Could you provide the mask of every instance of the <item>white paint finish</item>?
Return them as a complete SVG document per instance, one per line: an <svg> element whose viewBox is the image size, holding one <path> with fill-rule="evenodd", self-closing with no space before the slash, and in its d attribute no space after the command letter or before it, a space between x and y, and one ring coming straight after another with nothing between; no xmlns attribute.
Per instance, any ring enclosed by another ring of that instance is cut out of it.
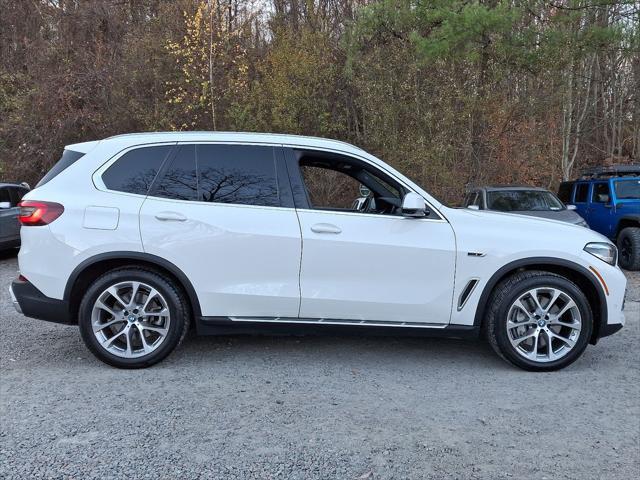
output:
<svg viewBox="0 0 640 480"><path fill-rule="evenodd" d="M626 283L626 278L620 269L609 265L583 250L585 245L590 242L609 242L604 236L583 227L557 221L489 211L478 211L467 209L451 209L445 207L444 211L456 233L458 250L457 254L456 285L454 299L458 298L470 278L479 278L479 282L461 311L453 310L451 324L472 325L482 292L494 273L504 266L517 260L535 257L557 258L579 265L588 271L590 266L595 267L606 280L611 295L607 297L609 317L609 323L620 323L622 304ZM483 257L469 257L468 252L484 253Z"/></svg>
<svg viewBox="0 0 640 480"><path fill-rule="evenodd" d="M84 216L83 227L87 229L108 230L114 230L118 227L119 216L120 212L118 208L97 206L90 206L85 209Z"/></svg>
<svg viewBox="0 0 640 480"><path fill-rule="evenodd" d="M551 221L506 214L446 208L400 173L359 148L338 141L285 135L190 132L122 135L73 147L87 154L49 182L29 192L24 199L59 202L65 206L65 213L48 227L22 227L22 247L19 258L21 272L46 296L61 299L68 278L77 264L98 254L119 251L142 252L139 222L145 222L146 249L171 261L186 273L195 286L205 315L270 316L297 317L299 301L297 269L300 261L300 230L294 210L189 203L180 213L188 218L183 222L158 220L151 214L176 211L178 202L156 201L140 219L138 215L145 197L96 188L91 180L95 173L127 149L156 144L183 142L222 142L279 145L325 150L358 157L383 170L415 192L419 193L446 222L425 222L423 235L407 228L405 222L423 222L419 219L383 219L406 229L382 227L378 216L350 214L336 215L329 219L321 212L301 213L306 242L310 250L308 270L317 274L306 276L303 267L304 308L345 318L372 315L368 320L401 317L403 321L437 321L472 325L480 295L490 276L504 265L515 260L544 256L569 260L585 268L596 267L611 290L607 300L610 324L623 322L621 310L626 280L621 271L582 251L586 243L608 240L591 230ZM85 209L93 204L120 210L117 229L113 230L84 229L83 222ZM464 308L459 313L454 305L468 280L474 277L481 279ZM447 295L454 272L450 242L454 231L457 244L454 293ZM340 229L340 233L310 233L310 226L324 222ZM468 251L485 253L485 257L468 257ZM384 265L384 270L371 267L373 261ZM384 290L379 282L387 282L392 290ZM436 261L427 261L431 251Z"/></svg>
<svg viewBox="0 0 640 480"><path fill-rule="evenodd" d="M348 319L445 324L449 322L454 282L455 241L452 229L447 222L393 216L306 210L298 210L303 238L303 250L300 282L301 288L301 302L300 317L308 318Z"/></svg>
<svg viewBox="0 0 640 480"><path fill-rule="evenodd" d="M163 258L180 268L189 279L198 293L203 316L274 316L297 317L299 306L299 274L301 251L300 229L294 209L230 205L200 202L176 201L150 197L144 202L140 216L141 233L145 251ZM186 218L184 221L160 220L158 216L163 217Z"/></svg>

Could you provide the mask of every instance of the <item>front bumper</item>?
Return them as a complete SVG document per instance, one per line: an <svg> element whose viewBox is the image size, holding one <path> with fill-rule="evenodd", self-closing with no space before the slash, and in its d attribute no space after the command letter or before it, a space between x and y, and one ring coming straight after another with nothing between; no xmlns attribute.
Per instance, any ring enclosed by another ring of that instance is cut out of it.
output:
<svg viewBox="0 0 640 480"><path fill-rule="evenodd" d="M32 284L26 280L18 279L13 281L9 289L12 301L17 311L28 317L49 321L57 323L70 324L73 322L69 314L69 303L63 300L54 299L47 297Z"/></svg>

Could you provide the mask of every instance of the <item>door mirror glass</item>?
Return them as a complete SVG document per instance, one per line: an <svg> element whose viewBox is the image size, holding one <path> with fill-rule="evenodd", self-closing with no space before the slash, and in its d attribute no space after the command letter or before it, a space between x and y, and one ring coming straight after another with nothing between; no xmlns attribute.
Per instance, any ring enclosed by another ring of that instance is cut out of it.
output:
<svg viewBox="0 0 640 480"><path fill-rule="evenodd" d="M426 206L424 199L419 195L413 192L408 192L404 197L402 204L402 215L406 217L424 217L429 215L429 212Z"/></svg>
<svg viewBox="0 0 640 480"><path fill-rule="evenodd" d="M578 208L575 205L569 204L570 205L566 205L567 210L574 211Z"/></svg>
<svg viewBox="0 0 640 480"><path fill-rule="evenodd" d="M11 203L9 202L3 201L5 202L0 202L0 209L7 209L11 208Z"/></svg>

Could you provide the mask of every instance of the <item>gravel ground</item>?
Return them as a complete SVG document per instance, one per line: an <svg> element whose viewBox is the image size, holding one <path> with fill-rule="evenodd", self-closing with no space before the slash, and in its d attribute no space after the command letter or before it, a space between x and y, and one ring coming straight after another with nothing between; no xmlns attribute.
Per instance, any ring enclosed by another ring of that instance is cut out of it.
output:
<svg viewBox="0 0 640 480"><path fill-rule="evenodd" d="M14 256L0 258L0 478L150 478L326 479L443 478L629 479L640 473L640 375L638 347L640 329L640 274L632 274L627 305L627 328L589 348L581 359L563 371L546 374L525 373L502 362L484 343L435 339L280 337L188 338L179 350L155 368L137 371L116 370L99 362L84 348L77 329L25 318L14 311L6 289L18 266Z"/></svg>

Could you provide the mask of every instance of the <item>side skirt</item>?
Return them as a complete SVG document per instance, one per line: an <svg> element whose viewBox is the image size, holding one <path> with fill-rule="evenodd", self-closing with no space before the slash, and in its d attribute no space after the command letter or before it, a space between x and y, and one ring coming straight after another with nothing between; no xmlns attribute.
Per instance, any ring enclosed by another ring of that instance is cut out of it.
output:
<svg viewBox="0 0 640 480"><path fill-rule="evenodd" d="M479 338L480 327L474 326L400 322L323 319L309 319L270 317L253 318L237 317L199 317L196 323L197 333L201 335L347 335L376 336L440 337L467 339Z"/></svg>

